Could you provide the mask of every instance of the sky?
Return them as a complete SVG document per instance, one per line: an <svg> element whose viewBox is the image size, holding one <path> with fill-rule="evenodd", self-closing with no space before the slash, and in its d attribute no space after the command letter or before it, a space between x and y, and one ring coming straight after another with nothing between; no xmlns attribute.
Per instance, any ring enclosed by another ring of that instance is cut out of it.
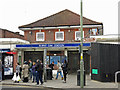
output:
<svg viewBox="0 0 120 90"><path fill-rule="evenodd" d="M15 32L20 32L21 34L25 34L20 30L18 28L19 26L31 23L38 20L46 17L61 11L67 9L68 9L78 14L80 14L80 1L82 0L0 0L0 28L9 30ZM104 35L109 34L117 34L118 32L118 3L120 0L83 0L83 16L98 22L102 22L104 26Z"/></svg>

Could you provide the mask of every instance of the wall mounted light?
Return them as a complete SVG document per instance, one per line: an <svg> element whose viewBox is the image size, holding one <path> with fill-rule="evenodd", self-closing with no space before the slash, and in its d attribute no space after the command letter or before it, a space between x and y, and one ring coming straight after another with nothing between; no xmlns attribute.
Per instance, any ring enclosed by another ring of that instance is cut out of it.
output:
<svg viewBox="0 0 120 90"><path fill-rule="evenodd" d="M41 32L41 30L38 31Z"/></svg>
<svg viewBox="0 0 120 90"><path fill-rule="evenodd" d="M57 54L54 54L55 57Z"/></svg>
<svg viewBox="0 0 120 90"><path fill-rule="evenodd" d="M32 35L32 31L28 31L30 32L28 33Z"/></svg>
<svg viewBox="0 0 120 90"><path fill-rule="evenodd" d="M60 33L60 28L59 31Z"/></svg>
<svg viewBox="0 0 120 90"><path fill-rule="evenodd" d="M68 30L68 32L71 32L71 30Z"/></svg>

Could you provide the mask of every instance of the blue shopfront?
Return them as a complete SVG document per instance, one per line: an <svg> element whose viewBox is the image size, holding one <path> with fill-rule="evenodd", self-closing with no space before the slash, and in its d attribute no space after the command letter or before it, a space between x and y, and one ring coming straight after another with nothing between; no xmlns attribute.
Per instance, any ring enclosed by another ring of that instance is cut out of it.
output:
<svg viewBox="0 0 120 90"><path fill-rule="evenodd" d="M46 63L48 67L48 64L52 63L53 60L55 64L56 67L56 65L58 60L62 63L65 61L63 60L68 60L69 66L70 70L71 68L71 73L78 69L78 65L76 64L79 64L79 49L80 43L66 43L62 44L30 44L20 45L16 45L16 49L19 51L23 51L22 52L21 56L25 58L22 59L28 61L30 58L32 61L36 61L38 59L42 60L43 62L44 58L44 52L45 48L47 50L46 57ZM89 46L90 48L90 43L84 43L83 46L84 46L84 50L88 50ZM22 62L24 62L23 60Z"/></svg>

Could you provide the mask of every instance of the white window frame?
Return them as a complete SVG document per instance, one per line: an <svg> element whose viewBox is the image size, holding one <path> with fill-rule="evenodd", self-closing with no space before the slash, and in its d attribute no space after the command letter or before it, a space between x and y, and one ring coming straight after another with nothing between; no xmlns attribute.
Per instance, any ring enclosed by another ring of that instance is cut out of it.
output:
<svg viewBox="0 0 120 90"><path fill-rule="evenodd" d="M43 32L37 32L36 35L36 41L45 41L45 33ZM39 39L37 38L38 34L43 34L43 39Z"/></svg>
<svg viewBox="0 0 120 90"><path fill-rule="evenodd" d="M64 41L64 31L58 31L60 32L55 32L55 41ZM57 36L58 33L62 33L63 35L62 39L58 39Z"/></svg>
<svg viewBox="0 0 120 90"><path fill-rule="evenodd" d="M81 31L75 31L75 39L77 41L81 40ZM76 33L77 33L80 32L80 37L76 37L77 34ZM84 37L84 30L83 32L83 39Z"/></svg>
<svg viewBox="0 0 120 90"><path fill-rule="evenodd" d="M92 36L96 36L97 34L96 35L97 31L97 28L94 28L90 31L93 32Z"/></svg>

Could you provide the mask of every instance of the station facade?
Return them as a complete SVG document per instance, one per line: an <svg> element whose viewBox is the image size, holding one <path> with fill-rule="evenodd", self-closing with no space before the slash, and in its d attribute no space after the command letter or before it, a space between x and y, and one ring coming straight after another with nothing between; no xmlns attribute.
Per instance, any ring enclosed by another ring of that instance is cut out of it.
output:
<svg viewBox="0 0 120 90"><path fill-rule="evenodd" d="M80 58L79 60L80 54L80 42L81 38L80 23L80 15L77 14L67 9L62 11L47 17L34 22L26 25L19 26L19 29L23 31L24 31L24 35L25 39L26 40L30 42L30 44L20 44L16 45L16 48L18 52L18 57L21 57L21 65L23 65L23 63L26 59L27 62L30 58L33 61L37 61L35 60L40 59L45 62L43 63L45 64L49 64L53 61L54 61L56 66L58 59L62 64L65 59L69 62L68 63L69 73L73 73L78 71L80 65L79 64ZM90 43L94 41L94 39L89 37L92 35L102 35L103 33L103 24L99 22L94 21L87 18L83 17L83 33L84 39L83 37L84 42L83 47L84 53L85 69L88 74L90 71L90 56L88 52L88 51L90 47Z"/></svg>

